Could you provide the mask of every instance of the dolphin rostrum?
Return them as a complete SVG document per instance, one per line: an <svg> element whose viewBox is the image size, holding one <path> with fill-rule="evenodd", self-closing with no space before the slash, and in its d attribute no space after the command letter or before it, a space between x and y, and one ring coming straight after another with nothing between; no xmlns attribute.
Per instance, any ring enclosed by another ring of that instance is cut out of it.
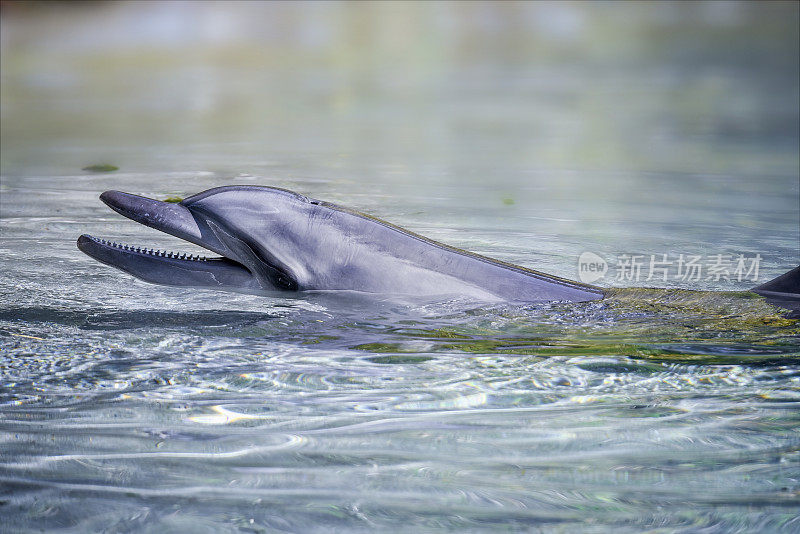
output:
<svg viewBox="0 0 800 534"><path fill-rule="evenodd" d="M148 282L173 286L200 287L249 292L328 290L347 290L386 294L423 295L462 295L481 299L529 302L560 301L582 302L604 298L604 289L539 272L472 253L434 241L369 215L282 189L262 186L226 186L207 190L174 204L117 191L106 191L99 198L115 211L135 221L201 246L222 257L209 258L131 247L84 235L78 238L78 248L93 258ZM800 267L753 290L766 295L772 290L784 299L800 298L800 272Z"/></svg>

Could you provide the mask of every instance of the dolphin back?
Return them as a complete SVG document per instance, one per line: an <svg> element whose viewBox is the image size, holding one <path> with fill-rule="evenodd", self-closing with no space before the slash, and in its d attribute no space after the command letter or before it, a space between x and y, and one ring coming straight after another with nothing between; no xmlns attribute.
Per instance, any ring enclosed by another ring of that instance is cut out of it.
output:
<svg viewBox="0 0 800 534"><path fill-rule="evenodd" d="M574 302L596 300L604 297L603 290L597 287L565 279L470 252L435 241L375 217L337 205L324 202L315 201L322 208L327 208L337 212L336 223L348 236L369 236L369 243L361 249L364 256L388 256L396 260L390 272L382 272L378 274L385 282L404 269L420 269L426 273L434 273L442 277L441 288L444 294L459 283L474 287L504 300L525 302L566 301ZM366 262L368 258L353 258L355 264ZM415 280L407 283L412 286L422 275L418 274ZM448 286L447 281L454 281L455 285ZM361 238L362 245L367 241Z"/></svg>
<svg viewBox="0 0 800 534"><path fill-rule="evenodd" d="M767 301L775 305L792 310L794 315L800 316L800 265L790 271L752 289L753 292L765 297Z"/></svg>

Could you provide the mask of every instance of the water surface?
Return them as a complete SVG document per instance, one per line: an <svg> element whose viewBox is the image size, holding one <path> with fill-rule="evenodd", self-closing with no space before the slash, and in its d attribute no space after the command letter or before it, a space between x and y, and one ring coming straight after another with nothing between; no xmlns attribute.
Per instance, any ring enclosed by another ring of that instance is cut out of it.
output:
<svg viewBox="0 0 800 534"><path fill-rule="evenodd" d="M362 11L336 4L215 7L178 2L148 12L135 4L46 14L3 14L0 243L0 515L7 530L201 532L458 531L798 531L800 519L800 326L747 291L749 280L600 280L601 286L626 287L600 303L492 305L455 298L419 300L353 293L263 297L151 286L82 256L74 246L81 232L160 249L197 249L116 215L96 198L110 188L156 197L185 196L217 185L253 183L283 187L367 212L448 244L575 280L579 254L592 250L612 263L620 254L761 255L761 282L798 265L798 118L797 5L791 4L640 4L593 7L588 4L384 4ZM103 162L121 167L114 173L91 173L80 169Z"/></svg>

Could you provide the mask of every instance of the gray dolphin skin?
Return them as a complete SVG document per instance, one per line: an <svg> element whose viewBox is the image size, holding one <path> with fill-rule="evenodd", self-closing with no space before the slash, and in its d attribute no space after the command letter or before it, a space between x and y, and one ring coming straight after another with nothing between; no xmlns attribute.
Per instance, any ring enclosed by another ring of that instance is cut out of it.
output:
<svg viewBox="0 0 800 534"><path fill-rule="evenodd" d="M131 247L84 235L78 239L78 248L93 258L148 282L173 286L200 287L251 292L326 290L349 290L372 293L411 295L460 295L479 299L535 302L548 301L587 301L603 298L601 289L488 258L439 243L362 213L282 189L259 186L228 186L211 189L187 198L179 203L169 203L117 191L107 191L99 198L115 211L135 221L201 246L221 256L217 258L201 258Z"/></svg>
<svg viewBox="0 0 800 534"><path fill-rule="evenodd" d="M346 290L371 293L426 296L457 295L478 299L523 302L567 301L580 302L604 298L603 289L557 277L468 252L431 240L369 215L282 189L262 186L224 186L202 192L177 203L169 203L118 191L106 191L99 198L115 211L135 221L208 249L221 257L208 258L130 247L83 234L78 240L78 248L96 260L124 271L144 281L171 286L198 287L255 293L283 291ZM799 267L752 290L778 305L796 310L800 307L800 271Z"/></svg>

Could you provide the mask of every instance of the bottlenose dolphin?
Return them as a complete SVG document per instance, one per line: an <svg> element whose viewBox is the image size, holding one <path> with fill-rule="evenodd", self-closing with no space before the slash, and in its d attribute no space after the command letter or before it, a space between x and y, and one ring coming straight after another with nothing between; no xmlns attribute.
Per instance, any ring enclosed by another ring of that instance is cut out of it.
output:
<svg viewBox="0 0 800 534"><path fill-rule="evenodd" d="M119 244L83 234L78 239L78 248L93 258L148 282L173 286L198 287L251 292L330 290L349 290L372 293L433 296L454 294L482 299L528 302L562 301L579 302L604 298L603 289L492 259L437 242L374 217L337 205L317 200L283 189L261 186L224 186L202 192L174 204L118 191L106 191L99 198L115 211L135 221L203 247L221 256L216 258L183 255ZM800 299L800 271L800 266L784 276L755 288L755 292L785 300Z"/></svg>

